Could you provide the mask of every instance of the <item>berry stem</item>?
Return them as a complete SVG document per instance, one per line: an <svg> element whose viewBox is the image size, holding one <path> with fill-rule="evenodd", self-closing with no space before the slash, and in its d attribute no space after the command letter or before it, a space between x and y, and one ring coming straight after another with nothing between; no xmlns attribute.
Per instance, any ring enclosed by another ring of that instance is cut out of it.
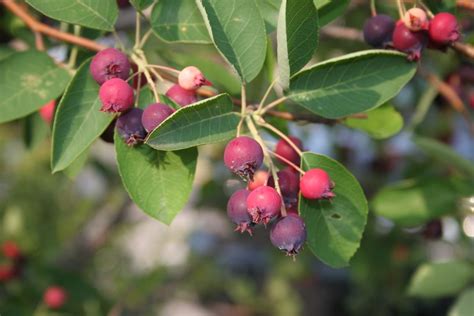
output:
<svg viewBox="0 0 474 316"><path fill-rule="evenodd" d="M429 9L429 8L423 1L419 0L418 2L421 7L426 11L428 16L432 19L434 16L433 12Z"/></svg>
<svg viewBox="0 0 474 316"><path fill-rule="evenodd" d="M179 74L180 72L179 70L172 67L165 66L161 65L149 64L148 67L150 68L154 68L167 71L172 73Z"/></svg>
<svg viewBox="0 0 474 316"><path fill-rule="evenodd" d="M136 20L135 37L135 43L134 48L139 48L140 44L140 37L141 21L141 17L139 13L137 11L136 16Z"/></svg>
<svg viewBox="0 0 474 316"><path fill-rule="evenodd" d="M305 173L305 171L304 171L296 165L287 159L273 151L269 151L271 154L283 161L292 167L296 170L302 175L306 174Z"/></svg>
<svg viewBox="0 0 474 316"><path fill-rule="evenodd" d="M74 69L76 62L78 54L79 47L76 45L74 46L73 46L70 52L70 54L68 64L68 68L73 69ZM81 30L81 26L77 25L74 25L74 35L76 36L80 36Z"/></svg>
<svg viewBox="0 0 474 316"><path fill-rule="evenodd" d="M246 90L244 82L241 87L241 117L239 123L237 127L237 137L239 137L241 132L241 127L242 129L243 122L246 117L246 110L247 106L246 101Z"/></svg>
<svg viewBox="0 0 474 316"><path fill-rule="evenodd" d="M371 0L370 2L370 6L371 14L372 16L376 16L377 14L375 3L375 0Z"/></svg>
<svg viewBox="0 0 474 316"><path fill-rule="evenodd" d="M287 99L287 97L282 97L278 99L265 106L260 112L260 113L258 114L263 115L268 111L274 107L286 101Z"/></svg>
<svg viewBox="0 0 474 316"><path fill-rule="evenodd" d="M257 110L256 111L257 113L261 111L263 107L265 102L273 88L276 83L277 83L278 79L277 77L269 86L264 95L261 101L258 106Z"/></svg>
<svg viewBox="0 0 474 316"><path fill-rule="evenodd" d="M137 64L138 68L137 72L141 72L144 73L148 83L150 86L154 95L156 102L160 102L159 94L158 93L156 89L155 83L152 78L149 72L148 72L146 59L143 53L139 53L141 52L139 50L135 50L131 57L132 61L133 61Z"/></svg>
<svg viewBox="0 0 474 316"><path fill-rule="evenodd" d="M397 0L397 3L398 11L400 19L403 19L405 11L404 10L403 3L402 5L402 0Z"/></svg>
<svg viewBox="0 0 474 316"><path fill-rule="evenodd" d="M297 153L300 157L302 156L302 152L294 142L282 132L272 125L266 122L263 118L259 117L257 121L258 125L259 125L271 131L276 134L287 142Z"/></svg>
<svg viewBox="0 0 474 316"><path fill-rule="evenodd" d="M142 47L143 49L143 47L146 43L149 38L153 32L153 30L151 29L147 31L144 35L139 45L140 50Z"/></svg>

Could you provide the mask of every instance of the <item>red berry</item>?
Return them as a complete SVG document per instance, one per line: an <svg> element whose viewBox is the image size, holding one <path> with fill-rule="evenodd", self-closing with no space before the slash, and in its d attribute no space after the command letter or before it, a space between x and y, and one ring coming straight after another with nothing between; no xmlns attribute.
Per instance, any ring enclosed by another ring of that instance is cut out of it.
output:
<svg viewBox="0 0 474 316"><path fill-rule="evenodd" d="M21 257L21 252L18 246L15 242L11 241L5 241L2 245L2 250L5 257L12 259L17 259Z"/></svg>
<svg viewBox="0 0 474 316"><path fill-rule="evenodd" d="M192 66L188 66L179 73L178 80L179 85L184 89L189 90L195 90L204 85L212 85L204 76L200 70L196 67Z"/></svg>
<svg viewBox="0 0 474 316"><path fill-rule="evenodd" d="M167 96L175 102L183 107L193 103L197 102L197 95L195 91L196 90L187 90L183 88L179 85L178 84L174 84L166 93L166 97Z"/></svg>
<svg viewBox="0 0 474 316"><path fill-rule="evenodd" d="M129 109L133 107L134 98L133 89L123 80L118 78L114 78L105 82L100 88L99 93L99 97L102 103L101 111L114 113L115 112L124 112Z"/></svg>
<svg viewBox="0 0 474 316"><path fill-rule="evenodd" d="M448 45L459 40L460 36L459 26L455 16L449 13L444 12L435 15L430 23L429 30L429 34L430 40L439 45Z"/></svg>
<svg viewBox="0 0 474 316"><path fill-rule="evenodd" d="M46 290L43 296L43 300L44 302L49 308L54 309L58 309L62 307L65 303L67 299L67 294L64 288L57 286L51 286L46 289Z"/></svg>
<svg viewBox="0 0 474 316"><path fill-rule="evenodd" d="M406 27L412 31L414 31L427 30L429 26L429 23L426 12L422 9L418 8L410 8L405 14L403 18L403 21Z"/></svg>
<svg viewBox="0 0 474 316"><path fill-rule="evenodd" d="M126 55L118 50L114 48L108 48L97 53L93 58L90 65L90 71L93 77L98 84L101 85L108 80L115 78L119 78L125 80L128 78L130 71L130 64Z"/></svg>
<svg viewBox="0 0 474 316"><path fill-rule="evenodd" d="M242 233L246 231L252 236L251 226L253 225L251 216L248 212L247 207L247 198L250 192L244 189L240 189L233 194L230 198L227 205L227 212L228 216L237 226L235 230Z"/></svg>
<svg viewBox="0 0 474 316"><path fill-rule="evenodd" d="M300 188L302 196L308 199L330 199L336 195L331 191L333 186L333 185L329 176L325 171L321 169L316 168L306 171L302 177L300 183Z"/></svg>
<svg viewBox="0 0 474 316"><path fill-rule="evenodd" d="M5 282L10 280L14 278L15 277L15 273L14 268L11 264L4 264L0 265L0 282Z"/></svg>
<svg viewBox="0 0 474 316"><path fill-rule="evenodd" d="M388 46L392 39L392 34L395 27L395 23L391 16L385 15L377 15L370 18L365 22L363 30L364 39L366 43L373 47L378 48L384 48Z"/></svg>
<svg viewBox="0 0 474 316"><path fill-rule="evenodd" d="M289 214L285 217L283 217L278 220L271 229L270 236L271 241L274 246L283 251L290 256L295 256L300 251L306 240L306 230L304 222L302 218L296 214Z"/></svg>
<svg viewBox="0 0 474 316"><path fill-rule="evenodd" d="M40 108L39 113L41 117L47 124L51 124L52 121L54 116L56 104L56 100L51 100L51 101L47 103L43 106Z"/></svg>
<svg viewBox="0 0 474 316"><path fill-rule="evenodd" d="M271 220L280 214L281 204L281 198L275 189L268 186L263 186L256 189L250 193L247 199L247 207L253 222L258 224L261 223L266 224Z"/></svg>
<svg viewBox="0 0 474 316"><path fill-rule="evenodd" d="M143 142L147 134L145 129L142 124L142 117L144 110L137 108L133 108L122 115L117 119L116 128L118 133L128 146L133 146Z"/></svg>
<svg viewBox="0 0 474 316"><path fill-rule="evenodd" d="M408 54L408 59L412 61L418 60L421 56L421 52L424 47L426 43L426 34L423 32L413 32L406 27L404 23L397 23L393 35L393 44L394 48L400 51Z"/></svg>
<svg viewBox="0 0 474 316"><path fill-rule="evenodd" d="M263 161L263 151L260 145L252 138L245 136L240 136L230 141L227 145L224 152L224 163L232 172L238 175L247 181L252 180L255 172L261 165Z"/></svg>
<svg viewBox="0 0 474 316"><path fill-rule="evenodd" d="M285 140L284 139L280 139L277 144L276 146L275 153L296 165L299 166L300 162L300 157L293 147ZM296 137L292 136L287 137L296 145L296 147L302 150L302 143L300 139ZM280 159L281 163L285 163L284 161Z"/></svg>
<svg viewBox="0 0 474 316"><path fill-rule="evenodd" d="M143 112L141 121L144 127L147 132L151 132L175 111L169 106L165 104L161 103L155 103L148 106Z"/></svg>
<svg viewBox="0 0 474 316"><path fill-rule="evenodd" d="M256 171L253 177L253 180L249 181L247 187L248 190L252 191L259 187L266 185L266 184L268 180L269 174L267 171L259 170L257 171Z"/></svg>

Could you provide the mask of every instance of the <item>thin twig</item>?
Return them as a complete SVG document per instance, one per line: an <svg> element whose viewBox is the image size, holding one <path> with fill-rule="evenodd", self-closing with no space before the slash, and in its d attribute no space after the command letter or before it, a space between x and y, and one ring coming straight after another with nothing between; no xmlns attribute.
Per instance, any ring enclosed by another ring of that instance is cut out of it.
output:
<svg viewBox="0 0 474 316"><path fill-rule="evenodd" d="M305 171L304 171L296 165L284 157L280 155L273 151L269 151L270 153L287 164L289 165L296 170L302 175L306 174L305 173Z"/></svg>
<svg viewBox="0 0 474 316"><path fill-rule="evenodd" d="M278 105L286 101L287 99L287 97L285 96L280 98L276 100L275 100L267 105L261 110L261 114L263 115L264 114L269 110Z"/></svg>
<svg viewBox="0 0 474 316"><path fill-rule="evenodd" d="M257 107L257 112L261 111L266 101L266 100L271 92L275 84L277 83L278 79L277 77L269 86L260 102L258 108Z"/></svg>
<svg viewBox="0 0 474 316"><path fill-rule="evenodd" d="M173 73L178 74L180 73L180 70L170 67L161 65L149 64L148 67L153 68L154 68L162 70Z"/></svg>
<svg viewBox="0 0 474 316"><path fill-rule="evenodd" d="M34 31L35 41L35 46L38 51L45 51L45 47L43 39L42 34L39 32Z"/></svg>
<svg viewBox="0 0 474 316"><path fill-rule="evenodd" d="M291 139L278 129L276 128L272 125L268 123L262 118L260 118L257 122L257 124L271 131L280 137L288 143L289 146L293 148L300 157L302 156L302 152L301 150Z"/></svg>

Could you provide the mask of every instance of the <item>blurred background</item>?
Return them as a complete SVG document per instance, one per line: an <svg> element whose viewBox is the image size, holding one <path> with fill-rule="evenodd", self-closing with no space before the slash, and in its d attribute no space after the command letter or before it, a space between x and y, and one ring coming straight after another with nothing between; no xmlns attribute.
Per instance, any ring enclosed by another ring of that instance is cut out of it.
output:
<svg viewBox="0 0 474 316"><path fill-rule="evenodd" d="M465 260L474 271L474 199L472 183L438 151L430 151L413 141L413 133L435 142L468 165L474 163L474 139L468 128L473 119L474 64L453 52L427 51L420 67L439 76L459 94L468 109L468 117L460 114L421 76L417 76L391 103L404 121L404 127L382 137L342 125L304 124L276 122L290 134L301 137L306 149L333 157L346 166L360 181L370 203L369 219L360 248L346 269L333 269L323 264L305 248L295 261L272 247L265 229L258 227L253 237L235 232L225 213L227 198L242 184L225 169L222 160L223 144L201 147L193 194L188 204L169 227L145 215L130 201L118 175L113 144L98 140L86 154L64 173L51 175L49 164L50 154L49 126L35 114L23 121L0 125L0 242L11 241L18 245L22 257L15 262L14 276L0 281L0 312L1 316L20 315L162 315L166 316L263 315L446 315L460 294L432 298L409 295L407 290L414 272L424 263ZM199 66L218 89L239 97L240 85L211 46L167 44L154 37L145 48L150 60L179 68L191 64ZM357 34L370 14L368 1L352 1L345 14L322 30L320 45L313 62L368 48ZM0 58L4 58L16 50L35 45L33 36L21 21L0 7ZM275 65L275 54L269 51L264 71L249 88L249 100L258 101L271 80ZM51 284L65 288L68 295L67 305L56 311L48 311L42 302L43 292ZM118 24L119 35L124 44L132 45L135 11L124 2ZM388 209L402 212L433 212L414 223L402 226L396 217L380 216ZM460 10L458 14L463 26L464 41L473 43L474 11ZM48 52L59 60L67 59L68 45L50 42L52 48ZM85 29L87 35L113 47L115 37ZM390 1L377 1L379 11L396 17L396 7ZM0 252L0 270L12 264L12 260ZM435 1L442 9L451 10L455 1ZM389 191L401 182L408 185L405 191ZM80 59L84 60L93 53L80 50ZM267 134L267 139L271 144L277 141ZM407 181L420 183L412 188ZM42 17L45 23L56 23Z"/></svg>

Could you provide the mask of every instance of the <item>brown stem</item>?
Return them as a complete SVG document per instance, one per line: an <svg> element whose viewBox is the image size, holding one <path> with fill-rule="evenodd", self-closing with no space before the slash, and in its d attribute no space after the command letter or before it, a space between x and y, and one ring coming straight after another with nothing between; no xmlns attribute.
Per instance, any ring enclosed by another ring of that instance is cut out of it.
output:
<svg viewBox="0 0 474 316"><path fill-rule="evenodd" d="M469 58L474 60L474 46L470 45L466 43L458 42L456 42L451 45L451 46L455 51Z"/></svg>

